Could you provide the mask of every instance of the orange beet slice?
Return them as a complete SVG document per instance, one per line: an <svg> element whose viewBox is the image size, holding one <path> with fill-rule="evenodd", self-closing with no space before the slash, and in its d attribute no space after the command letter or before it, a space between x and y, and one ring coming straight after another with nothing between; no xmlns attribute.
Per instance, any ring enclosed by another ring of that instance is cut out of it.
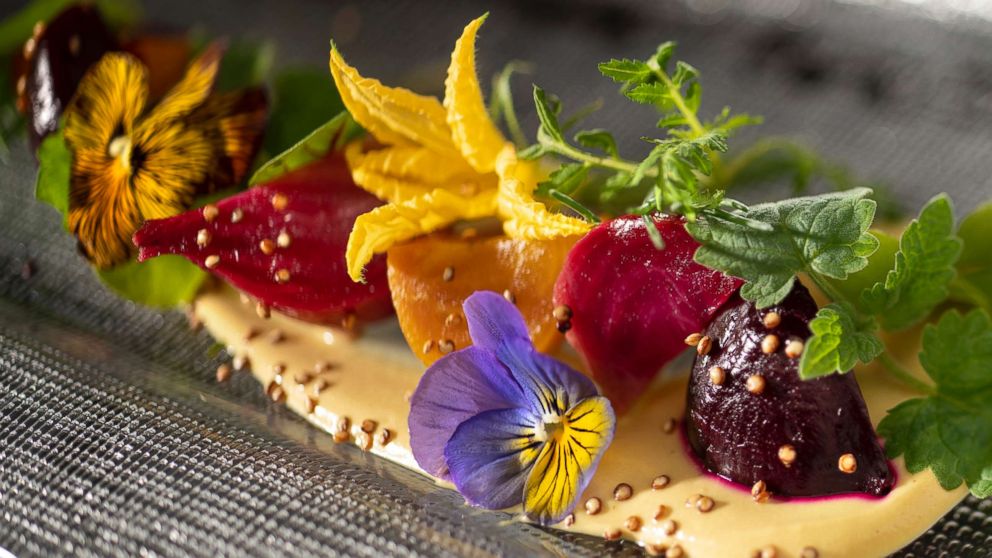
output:
<svg viewBox="0 0 992 558"><path fill-rule="evenodd" d="M462 308L463 301L475 291L488 290L502 293L515 302L524 317L535 345L539 351L550 352L563 340L553 316L552 291L559 272L577 236L543 241L511 239L502 235L466 239L450 233L435 233L392 247L387 251L387 278L398 320L408 344L421 361L428 365L448 352L466 347L471 344Z"/></svg>

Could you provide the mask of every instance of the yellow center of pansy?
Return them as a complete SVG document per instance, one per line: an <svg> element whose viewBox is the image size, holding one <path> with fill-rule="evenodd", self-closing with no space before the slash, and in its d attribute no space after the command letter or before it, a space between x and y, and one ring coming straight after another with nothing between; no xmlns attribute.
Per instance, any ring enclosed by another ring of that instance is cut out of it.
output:
<svg viewBox="0 0 992 558"><path fill-rule="evenodd" d="M364 77L346 63L334 47L330 54L330 69L348 112L383 146L369 150L357 142L345 151L356 184L388 203L356 219L346 250L347 267L352 280L361 281L364 267L373 256L400 242L449 226L457 221L496 216L504 223L504 232L511 237L536 240L583 234L591 227L587 222L551 212L532 195L541 176L536 163L517 160L515 146L506 139L489 116L476 73L474 53L477 34L486 15L469 23L455 45L445 83L445 98L443 104L433 97L419 95L406 89L387 87L377 80Z"/></svg>

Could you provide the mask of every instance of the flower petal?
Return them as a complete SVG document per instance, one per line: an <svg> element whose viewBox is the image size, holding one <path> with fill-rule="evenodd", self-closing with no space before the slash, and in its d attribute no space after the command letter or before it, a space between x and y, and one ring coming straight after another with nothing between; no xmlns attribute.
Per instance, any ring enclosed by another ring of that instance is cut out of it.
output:
<svg viewBox="0 0 992 558"><path fill-rule="evenodd" d="M534 438L535 430L539 418L529 411L522 409L499 409L481 413L462 423L445 446L444 456L449 468L451 479L460 493L470 504L490 509L503 509L518 504L522 501L523 491L528 472L541 451L542 443Z"/></svg>
<svg viewBox="0 0 992 558"><path fill-rule="evenodd" d="M146 67L133 55L121 53L108 53L89 69L81 80L76 92L65 111L65 139L71 150L92 149L106 152L115 134L131 135L137 119L144 110L148 95L148 79Z"/></svg>
<svg viewBox="0 0 992 558"><path fill-rule="evenodd" d="M430 474L444 478L448 476L444 453L444 447L462 422L484 411L514 407L522 396L522 392L505 367L500 364L492 353L477 347L469 347L443 357L428 368L422 377L410 401L411 408L408 421L412 452L419 465Z"/></svg>
<svg viewBox="0 0 992 558"><path fill-rule="evenodd" d="M584 399L568 411L563 419L561 430L545 444L528 477L525 485L523 503L525 514L532 520L544 525L556 524L571 512L591 479L601 457L612 440L615 426L615 418L611 405L606 398L597 396Z"/></svg>
<svg viewBox="0 0 992 558"><path fill-rule="evenodd" d="M470 195L484 189L495 189L497 182L495 175L480 175L459 158L448 157L419 146L392 146L365 152L362 141L350 143L344 152L356 184L381 199L396 203L427 193L438 187L463 195Z"/></svg>
<svg viewBox="0 0 992 558"><path fill-rule="evenodd" d="M500 179L497 198L498 214L503 221L504 232L508 235L515 238L542 240L574 235L582 235L589 231L593 225L583 220L550 211L541 203L535 200L532 194L537 185L537 168L535 163L528 161L518 161L514 146L510 143L501 152L496 164L496 171Z"/></svg>
<svg viewBox="0 0 992 558"><path fill-rule="evenodd" d="M205 102L212 90L224 51L220 43L213 43L189 65L184 76L149 113L141 122L139 129L144 129L144 134L150 134L172 122L187 116Z"/></svg>
<svg viewBox="0 0 992 558"><path fill-rule="evenodd" d="M361 281L364 267L376 254L385 252L392 245L436 230L462 219L475 219L492 215L495 210L495 190L484 190L475 195L464 197L443 189L436 189L428 193L397 203L384 205L358 217L355 222L346 248L346 258L349 274L354 281Z"/></svg>
<svg viewBox="0 0 992 558"><path fill-rule="evenodd" d="M526 343L530 342L527 326L519 310L511 303L502 296L492 291L477 291L467 298L463 304L463 309L466 316L470 336L474 345L485 348L496 353L511 342L522 341Z"/></svg>
<svg viewBox="0 0 992 558"><path fill-rule="evenodd" d="M536 351L529 337L526 325L518 309L503 297L491 291L479 291L467 298L463 306L470 334L474 345L494 352L499 361L507 367L526 393L528 405L541 415L560 415L580 400L597 395L597 389L591 380L562 362Z"/></svg>
<svg viewBox="0 0 992 558"><path fill-rule="evenodd" d="M465 27L462 35L455 44L445 84L444 106L447 111L447 122L451 130L454 143L471 166L480 173L491 173L494 169L497 156L508 142L491 119L484 101L475 66L475 45L478 30L489 14L475 19Z"/></svg>
<svg viewBox="0 0 992 558"><path fill-rule="evenodd" d="M396 145L420 144L433 151L455 157L459 157L458 151L453 144L444 109L436 98L416 94L407 89L386 87L378 80L361 76L356 69L345 62L336 48L332 48L330 55L330 69L345 106L354 119L381 142Z"/></svg>

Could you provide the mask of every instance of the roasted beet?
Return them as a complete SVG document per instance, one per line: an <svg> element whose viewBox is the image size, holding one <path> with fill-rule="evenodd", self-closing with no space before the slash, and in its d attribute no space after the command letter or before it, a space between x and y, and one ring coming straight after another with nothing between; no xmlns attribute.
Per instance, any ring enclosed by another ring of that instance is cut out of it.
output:
<svg viewBox="0 0 992 558"><path fill-rule="evenodd" d="M570 252L555 287L554 303L570 308L571 318L561 325L567 331L567 338L584 356L595 380L604 391L618 412L624 412L664 365L686 348L684 340L688 334L699 331L740 285L739 281L694 263L693 256L698 245L685 230L683 219L661 215L654 218L666 246L661 251L652 244L641 217L624 216L599 225L578 242Z"/></svg>
<svg viewBox="0 0 992 558"><path fill-rule="evenodd" d="M797 283L792 292L780 304L761 310L739 298L729 304L702 333L712 341L709 352L696 358L689 386L685 425L690 445L709 470L721 476L749 487L762 480L770 493L786 496L817 496L845 493L885 494L891 489L894 479L874 431L854 373L803 381L798 377L799 344L787 349L789 342L809 338L808 322L815 316L818 307L805 287Z"/></svg>
<svg viewBox="0 0 992 558"><path fill-rule="evenodd" d="M347 241L356 216L381 204L379 200L355 186L341 155L333 155L204 208L192 210L171 218L147 222L134 236L141 260L164 254L181 254L272 308L292 316L313 322L334 323L351 313L362 319L374 319L389 314L392 310L384 256L376 257L365 269L366 284L355 284L347 274L344 256Z"/></svg>
<svg viewBox="0 0 992 558"><path fill-rule="evenodd" d="M23 53L25 60L26 75L22 76L24 86L18 84L18 93L23 100L23 108L29 124L28 129L32 145L36 147L45 136L57 130L60 117L86 71L107 52L118 48L117 42L104 23L95 7L87 4L71 5L47 24L39 23L35 28L35 33L26 43Z"/></svg>

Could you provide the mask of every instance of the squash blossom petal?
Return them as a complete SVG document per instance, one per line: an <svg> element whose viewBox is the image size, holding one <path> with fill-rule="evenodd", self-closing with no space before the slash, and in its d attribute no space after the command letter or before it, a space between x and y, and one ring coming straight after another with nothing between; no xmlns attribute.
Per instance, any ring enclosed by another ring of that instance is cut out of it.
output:
<svg viewBox="0 0 992 558"><path fill-rule="evenodd" d="M535 350L522 317L516 307L494 292L480 291L467 298L463 306L473 345L440 358L425 373L411 399L409 422L412 451L419 465L428 473L450 480L470 504L491 509L503 509L521 504L526 517L544 525L558 523L574 509L613 437L616 417L608 400L600 395L590 380L567 365Z"/></svg>
<svg viewBox="0 0 992 558"><path fill-rule="evenodd" d="M388 203L355 221L346 256L349 275L356 281L362 281L363 268L375 254L385 252L391 245L447 227L460 220L497 216L504 220L504 230L508 236L529 239L546 239L585 233L591 226L581 220L551 212L532 197L540 175L537 163L516 160L514 145L506 139L489 116L476 73L474 52L478 31L487 16L480 17L468 24L455 45L447 75L444 102L401 88L388 87L377 80L363 76L332 47L329 68L347 109L380 145L357 142L347 147L346 156L356 184Z"/></svg>

